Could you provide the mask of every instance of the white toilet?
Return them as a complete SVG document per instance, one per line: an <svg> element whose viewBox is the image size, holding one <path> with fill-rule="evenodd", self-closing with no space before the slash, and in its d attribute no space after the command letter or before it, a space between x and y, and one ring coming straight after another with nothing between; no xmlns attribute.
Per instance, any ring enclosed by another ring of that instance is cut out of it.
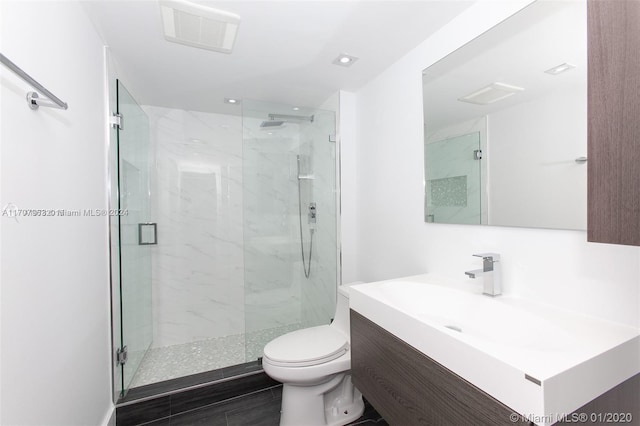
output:
<svg viewBox="0 0 640 426"><path fill-rule="evenodd" d="M351 364L349 306L349 287L339 286L334 320L331 324L294 331L274 339L265 346L262 360L264 371L272 378L283 383L283 389L280 426L341 426L349 423L360 417L364 410L362 394L352 385L350 371Z"/></svg>

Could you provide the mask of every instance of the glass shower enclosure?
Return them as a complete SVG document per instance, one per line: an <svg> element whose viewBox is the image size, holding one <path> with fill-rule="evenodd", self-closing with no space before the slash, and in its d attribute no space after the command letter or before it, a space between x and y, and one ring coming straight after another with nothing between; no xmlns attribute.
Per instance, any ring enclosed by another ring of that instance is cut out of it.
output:
<svg viewBox="0 0 640 426"><path fill-rule="evenodd" d="M122 394L129 386L152 341L152 316L151 247L155 242L155 231L150 236L148 228L155 230L155 226L150 223L150 189L149 122L145 113L120 81L116 81L115 100L116 109L112 122L112 133L115 151L113 155L117 160L111 166L112 188L117 188L115 200L111 204L117 214L111 216L112 265L117 266L112 272L112 284L115 298L113 306L115 323L114 328L116 368L115 386Z"/></svg>
<svg viewBox="0 0 640 426"><path fill-rule="evenodd" d="M299 328L329 323L334 313L337 284L336 197L336 144L333 138L335 131L335 114L331 111L306 108L299 108L271 103L245 100L243 104L244 269L244 280L246 355L248 360L261 356L264 345L277 336Z"/></svg>
<svg viewBox="0 0 640 426"><path fill-rule="evenodd" d="M117 113L122 116L111 132L117 142L111 155L112 203L129 214L112 217L112 283L114 323L115 381L120 397L130 388L258 360L267 341L298 328L329 323L334 313L338 274L335 112L243 99L241 114L223 114L137 104L119 81L117 85Z"/></svg>

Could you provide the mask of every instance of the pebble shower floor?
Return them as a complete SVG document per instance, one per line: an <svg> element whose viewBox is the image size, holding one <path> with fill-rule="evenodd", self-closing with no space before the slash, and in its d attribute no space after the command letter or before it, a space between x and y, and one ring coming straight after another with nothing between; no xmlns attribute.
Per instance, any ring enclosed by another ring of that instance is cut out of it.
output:
<svg viewBox="0 0 640 426"><path fill-rule="evenodd" d="M132 388L222 368L255 360L262 356L264 346L271 340L287 332L299 329L300 325L289 325L248 333L208 339L184 344L149 349L141 363L131 383Z"/></svg>

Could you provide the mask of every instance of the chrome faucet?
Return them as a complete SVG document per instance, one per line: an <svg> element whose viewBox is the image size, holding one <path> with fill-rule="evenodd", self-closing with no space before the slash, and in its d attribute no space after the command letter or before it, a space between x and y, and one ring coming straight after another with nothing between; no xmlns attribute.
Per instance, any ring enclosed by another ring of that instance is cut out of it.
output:
<svg viewBox="0 0 640 426"><path fill-rule="evenodd" d="M479 276L483 276L483 295L494 296L501 295L501 276L500 255L496 253L482 253L472 255L483 259L483 268L478 270L466 271L465 274L472 278Z"/></svg>

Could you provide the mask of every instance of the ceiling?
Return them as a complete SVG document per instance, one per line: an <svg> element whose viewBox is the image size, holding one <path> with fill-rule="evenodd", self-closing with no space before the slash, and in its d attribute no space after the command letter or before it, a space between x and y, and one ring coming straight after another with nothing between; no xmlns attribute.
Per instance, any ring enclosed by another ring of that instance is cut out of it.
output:
<svg viewBox="0 0 640 426"><path fill-rule="evenodd" d="M241 15L241 22L235 46L232 54L224 54L168 42L163 38L158 1L152 0L95 0L83 2L84 8L111 51L122 79L140 103L189 110L239 114L239 107L222 103L225 97L253 99L301 106L318 107L338 90L357 90L471 5L474 1L407 1L305 0L273 1L201 1L194 2ZM341 52L360 58L350 67L337 66L331 63Z"/></svg>

